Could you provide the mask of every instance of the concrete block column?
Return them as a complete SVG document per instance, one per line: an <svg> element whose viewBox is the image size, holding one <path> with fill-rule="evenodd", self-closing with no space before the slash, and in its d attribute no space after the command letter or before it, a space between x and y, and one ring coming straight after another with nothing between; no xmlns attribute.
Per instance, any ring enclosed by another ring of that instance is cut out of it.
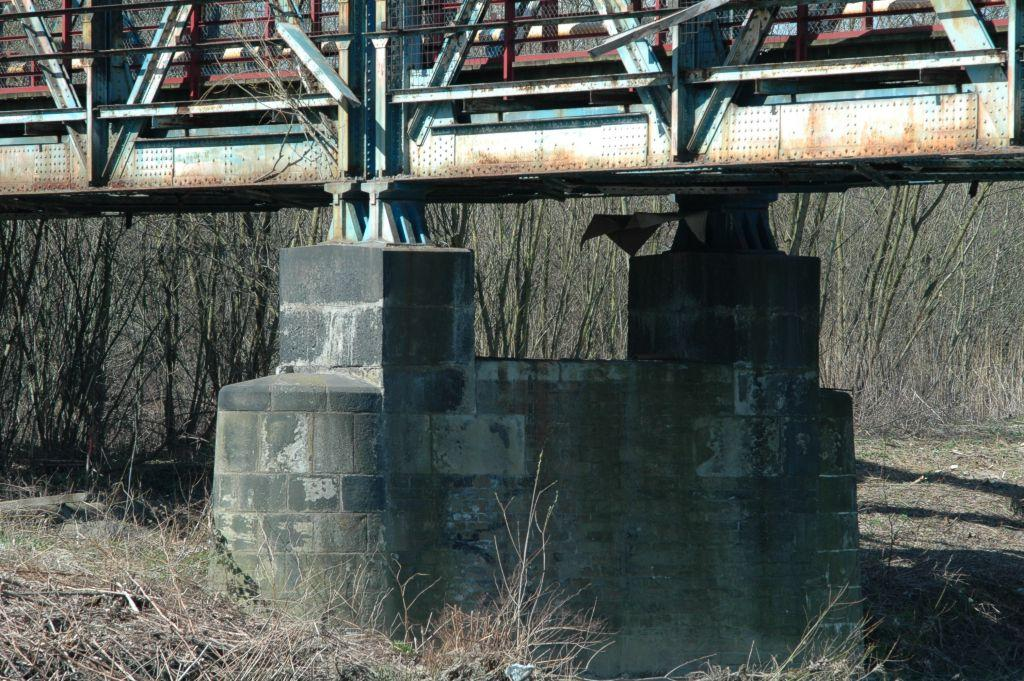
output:
<svg viewBox="0 0 1024 681"><path fill-rule="evenodd" d="M354 618L365 619L390 586L391 524L396 516L388 507L391 468L387 445L388 415L398 412L468 414L474 410L472 255L469 251L379 244L327 244L281 251L280 373L223 388L219 396L213 503L214 518L225 548L215 575L228 588L246 588L293 605L304 614L345 603Z"/></svg>
<svg viewBox="0 0 1024 681"><path fill-rule="evenodd" d="M280 353L282 368L296 372L341 371L360 376L384 389L384 411L446 411L470 409L473 393L473 327L474 315L472 254L467 250L369 243L365 244L327 244L281 251L281 316Z"/></svg>
<svg viewBox="0 0 1024 681"><path fill-rule="evenodd" d="M677 252L634 258L630 265L628 357L632 359L657 359L725 363L743 363L760 367L818 372L818 349L819 261L815 258L786 256L776 252Z"/></svg>

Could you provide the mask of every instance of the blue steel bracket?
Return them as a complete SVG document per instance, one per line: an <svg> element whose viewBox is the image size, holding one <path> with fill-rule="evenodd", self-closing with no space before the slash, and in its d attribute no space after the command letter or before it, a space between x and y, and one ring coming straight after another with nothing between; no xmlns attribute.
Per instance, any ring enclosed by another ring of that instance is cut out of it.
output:
<svg viewBox="0 0 1024 681"><path fill-rule="evenodd" d="M325 185L325 191L332 194L332 222L328 239L332 241L365 242L375 241L388 243L421 244L429 243L425 219L424 204L420 190L407 184L390 181L369 181L365 182L338 182Z"/></svg>

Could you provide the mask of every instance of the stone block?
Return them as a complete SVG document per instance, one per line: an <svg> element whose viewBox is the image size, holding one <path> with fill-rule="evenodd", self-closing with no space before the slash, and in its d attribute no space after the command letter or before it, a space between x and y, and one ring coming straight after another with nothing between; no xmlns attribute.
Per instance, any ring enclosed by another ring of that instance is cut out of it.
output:
<svg viewBox="0 0 1024 681"><path fill-rule="evenodd" d="M434 306L439 305L471 308L474 304L473 255L469 250L447 248L443 249L418 246L389 246L384 252L383 288L386 305Z"/></svg>
<svg viewBox="0 0 1024 681"><path fill-rule="evenodd" d="M384 415L383 439L382 443L388 457L392 475L408 475L429 474L431 470L431 453L430 416L421 414L389 414Z"/></svg>
<svg viewBox="0 0 1024 681"><path fill-rule="evenodd" d="M312 415L313 428L312 437L312 462L311 471L315 473L347 473L353 471L353 414L324 412Z"/></svg>
<svg viewBox="0 0 1024 681"><path fill-rule="evenodd" d="M817 476L820 471L821 448L819 420L807 418L791 418L783 416L780 420L782 450L786 475L807 478Z"/></svg>
<svg viewBox="0 0 1024 681"><path fill-rule="evenodd" d="M859 533L856 512L851 511L842 513L820 513L818 519L818 531L815 544L819 551L857 550L859 542Z"/></svg>
<svg viewBox="0 0 1024 681"><path fill-rule="evenodd" d="M309 421L310 417L301 413L277 412L266 414L263 419L263 426L260 470L299 473L307 473L310 469L311 450Z"/></svg>
<svg viewBox="0 0 1024 681"><path fill-rule="evenodd" d="M278 553L287 552L310 552L314 550L314 529L312 517L305 513L270 513L260 516L259 541L263 542L275 561L280 559Z"/></svg>
<svg viewBox="0 0 1024 681"><path fill-rule="evenodd" d="M256 473L254 474L241 474L237 476L237 493L238 497L237 508L243 511L268 512L281 512L287 510L288 475L282 474L274 474Z"/></svg>
<svg viewBox="0 0 1024 681"><path fill-rule="evenodd" d="M288 501L289 509L293 511L338 511L340 507L340 496L338 486L338 477L326 475L296 475L290 477L288 493Z"/></svg>
<svg viewBox="0 0 1024 681"><path fill-rule="evenodd" d="M817 415L819 407L818 401L819 389L817 383L817 371L775 369L753 366L745 362L736 364L734 368L735 412L739 416L762 415L784 415L788 416L809 415Z"/></svg>
<svg viewBox="0 0 1024 681"><path fill-rule="evenodd" d="M353 513L325 513L312 516L313 520L315 542L317 551L323 553L362 553L368 550L367 516Z"/></svg>
<svg viewBox="0 0 1024 681"><path fill-rule="evenodd" d="M225 386L218 393L218 409L224 411L265 411L270 409L271 400L270 387L274 377L265 377Z"/></svg>
<svg viewBox="0 0 1024 681"><path fill-rule="evenodd" d="M356 414L353 418L353 463L352 472L367 475L375 475L379 473L380 469L382 430L381 426L382 416L377 414Z"/></svg>
<svg viewBox="0 0 1024 681"><path fill-rule="evenodd" d="M281 363L302 366L311 366L324 368L380 365L382 358L383 318L382 306L379 302L326 307L289 306L282 303L279 337Z"/></svg>
<svg viewBox="0 0 1024 681"><path fill-rule="evenodd" d="M469 367L452 366L441 368L433 367L391 366L383 373L384 393L383 409L387 412L426 413L468 412L472 410L475 401L474 386Z"/></svg>
<svg viewBox="0 0 1024 681"><path fill-rule="evenodd" d="M376 512L384 510L385 502L384 479L379 476L354 474L341 476L342 500L342 510L355 513Z"/></svg>
<svg viewBox="0 0 1024 681"><path fill-rule="evenodd" d="M218 410L215 449L215 466L218 471L227 472L244 472L256 470L259 464L260 440L262 426L260 413L252 411L232 411Z"/></svg>
<svg viewBox="0 0 1024 681"><path fill-rule="evenodd" d="M240 551L254 551L258 548L259 536L257 525L258 516L254 514L230 513L224 513L215 515L216 529L224 539L227 550L233 553Z"/></svg>
<svg viewBox="0 0 1024 681"><path fill-rule="evenodd" d="M327 409L327 393L324 375L320 374L296 373L276 375L270 388L271 396L271 411L289 411L308 412L323 411Z"/></svg>
<svg viewBox="0 0 1024 681"><path fill-rule="evenodd" d="M858 553L857 549L822 552L820 556L823 565L827 584L833 591L860 583L858 565Z"/></svg>
<svg viewBox="0 0 1024 681"><path fill-rule="evenodd" d="M781 257L775 254L733 253L670 253L632 259L630 271L628 341L628 357L729 363L736 361L775 366L817 368L818 316L817 304L819 263L816 259Z"/></svg>
<svg viewBox="0 0 1024 681"><path fill-rule="evenodd" d="M324 377L327 391L327 410L334 412L365 413L363 412L375 413L380 411L382 406L382 397L380 388L367 382L350 377L333 374L328 374Z"/></svg>
<svg viewBox="0 0 1024 681"><path fill-rule="evenodd" d="M474 354L474 307L410 306L402 307L387 305L383 313L383 364L417 364L421 365L471 362Z"/></svg>
<svg viewBox="0 0 1024 681"><path fill-rule="evenodd" d="M697 460L702 461L697 467L697 476L704 478L744 478L748 477L767 478L779 477L783 472L783 460L780 446L778 422L773 418L728 418L699 419L695 425L697 448Z"/></svg>
<svg viewBox="0 0 1024 681"><path fill-rule="evenodd" d="M211 503L215 512L231 510L236 508L238 504L237 485L237 476L224 472L216 471L214 476Z"/></svg>
<svg viewBox="0 0 1024 681"><path fill-rule="evenodd" d="M843 513L856 511L856 476L852 474L834 475L821 475L818 479L818 489L819 507L821 511Z"/></svg>
<svg viewBox="0 0 1024 681"><path fill-rule="evenodd" d="M452 475L500 475L521 476L526 474L524 419L520 416L480 415L440 415L431 418L433 463L435 472Z"/></svg>
<svg viewBox="0 0 1024 681"><path fill-rule="evenodd" d="M383 247L375 244L322 244L317 246L281 249L280 254L280 297L283 304L330 305L344 303L375 302L383 299Z"/></svg>

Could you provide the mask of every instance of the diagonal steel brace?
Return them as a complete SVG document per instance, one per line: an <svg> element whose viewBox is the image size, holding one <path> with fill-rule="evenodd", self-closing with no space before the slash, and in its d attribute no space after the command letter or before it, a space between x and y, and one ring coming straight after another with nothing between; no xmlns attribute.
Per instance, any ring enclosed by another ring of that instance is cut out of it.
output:
<svg viewBox="0 0 1024 681"><path fill-rule="evenodd" d="M141 68L126 102L127 105L150 104L154 101L166 76L174 56L174 51L164 49L177 44L185 28L192 9L192 5L168 6L159 23L158 28L151 41L151 47L162 51L148 53L144 59ZM106 178L114 177L122 170L134 147L143 125L144 120L128 120L119 130L112 145L110 155L103 173Z"/></svg>
<svg viewBox="0 0 1024 681"><path fill-rule="evenodd" d="M617 52L627 72L631 74L660 74L664 72L650 44L644 40L627 42L617 48ZM653 109L659 125L667 131L670 115L670 93L664 85L637 89L642 101ZM626 17L615 19L607 19L603 21L604 27L611 37L631 30L640 25L636 18ZM626 13L631 9L623 0L594 0L594 4L598 12L603 15Z"/></svg>
<svg viewBox="0 0 1024 681"><path fill-rule="evenodd" d="M38 63L49 91L58 109L81 109L81 104L71 82L70 75L61 59L48 59L42 58ZM58 53L54 46L52 37L43 19L37 15L20 19L27 41L34 54L42 56ZM67 129L69 140L83 167L87 167L85 140L83 134L69 125ZM36 13L37 9L33 0L12 0L11 5L23 13Z"/></svg>
<svg viewBox="0 0 1024 681"><path fill-rule="evenodd" d="M740 84L736 81L717 85L705 105L701 116L687 145L688 151L695 154L705 153L714 139ZM750 63L758 54L778 12L778 8L761 8L750 11L740 28L740 32L725 59L724 66L736 66Z"/></svg>

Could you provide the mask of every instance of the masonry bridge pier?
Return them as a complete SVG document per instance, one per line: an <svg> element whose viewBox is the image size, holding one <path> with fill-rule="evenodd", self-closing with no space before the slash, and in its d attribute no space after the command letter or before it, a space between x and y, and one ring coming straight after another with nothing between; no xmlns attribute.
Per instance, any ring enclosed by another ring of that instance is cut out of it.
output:
<svg viewBox="0 0 1024 681"><path fill-rule="evenodd" d="M281 251L280 371L275 375L229 386L219 396L213 508L225 551L216 574L314 616L345 595L347 618L370 619L367 603L384 602L384 616L396 613L393 565L434 585L416 603L414 617L424 618L447 603L475 604L491 592L506 517L523 522L537 477L559 493L549 539L548 579L580 594L615 631L615 644L593 662L596 675L660 675L690 660L741 664L752 654L785 655L822 611L825 637L849 634L860 620L851 398L820 386L818 375L819 262L778 253L767 226L767 204L779 192L1022 178L1022 10L1018 0L914 0L811 3L798 0L137 0L2 0L0 11L0 214L15 218L331 206L332 227L326 244ZM474 255L431 245L423 208L429 202L500 202L644 194L675 195L678 213L597 217L588 230L633 252L664 221L680 224L670 251L630 260L627 356L615 361L542 361L474 357Z"/></svg>

